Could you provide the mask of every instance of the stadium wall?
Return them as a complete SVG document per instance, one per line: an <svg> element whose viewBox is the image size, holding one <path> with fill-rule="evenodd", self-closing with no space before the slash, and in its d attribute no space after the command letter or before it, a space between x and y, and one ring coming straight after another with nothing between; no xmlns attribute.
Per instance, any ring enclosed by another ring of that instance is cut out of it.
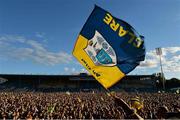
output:
<svg viewBox="0 0 180 120"><path fill-rule="evenodd" d="M38 91L43 91L47 90L54 91L68 91L93 90L104 90L98 81L95 80L93 76L89 75L82 74L80 75L35 75L17 74L0 74L0 79L4 79L4 82L0 82L0 89L8 88L17 89L21 89L23 88L29 90L27 89ZM155 76L153 75L130 75L125 77L121 80L114 86L110 89L115 90L134 91L147 91L152 92L157 91L156 80Z"/></svg>

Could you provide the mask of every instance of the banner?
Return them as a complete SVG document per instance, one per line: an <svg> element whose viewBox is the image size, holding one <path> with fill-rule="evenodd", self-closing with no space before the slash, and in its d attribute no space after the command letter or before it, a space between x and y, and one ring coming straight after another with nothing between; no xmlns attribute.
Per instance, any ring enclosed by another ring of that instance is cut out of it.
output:
<svg viewBox="0 0 180 120"><path fill-rule="evenodd" d="M77 59L95 78L97 80L106 88L109 88L120 80L127 74L134 69L138 64L139 66L140 61L143 61L145 56L144 37L139 35L134 28L127 23L115 17L110 13L99 7L95 5L95 7L82 29L77 39L73 52L73 54Z"/></svg>

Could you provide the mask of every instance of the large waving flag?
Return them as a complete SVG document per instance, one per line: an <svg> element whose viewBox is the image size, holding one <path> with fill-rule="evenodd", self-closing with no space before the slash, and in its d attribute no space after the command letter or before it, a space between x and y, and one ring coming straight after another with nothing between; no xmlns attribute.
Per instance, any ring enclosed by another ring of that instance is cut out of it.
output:
<svg viewBox="0 0 180 120"><path fill-rule="evenodd" d="M101 8L97 6L95 7L82 29L79 35L74 48L73 54L82 65L106 88L109 88L121 79L138 65L139 65L140 61L143 61L145 57L145 49L144 44L143 37L138 34L132 26L125 22L113 16L108 12Z"/></svg>

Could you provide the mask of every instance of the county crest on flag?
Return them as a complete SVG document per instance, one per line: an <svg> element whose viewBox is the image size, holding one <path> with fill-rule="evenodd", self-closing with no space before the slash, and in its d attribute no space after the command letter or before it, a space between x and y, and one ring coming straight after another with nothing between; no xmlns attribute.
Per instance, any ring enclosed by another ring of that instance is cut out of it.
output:
<svg viewBox="0 0 180 120"><path fill-rule="evenodd" d="M135 68L140 62L144 60L145 56L144 37L139 35L132 26L131 26L126 22L122 20L115 17L105 10L97 6L96 5L91 14L84 25L78 37L74 47L73 54L77 59L95 78L98 81L107 89L116 83L120 80L127 74Z"/></svg>

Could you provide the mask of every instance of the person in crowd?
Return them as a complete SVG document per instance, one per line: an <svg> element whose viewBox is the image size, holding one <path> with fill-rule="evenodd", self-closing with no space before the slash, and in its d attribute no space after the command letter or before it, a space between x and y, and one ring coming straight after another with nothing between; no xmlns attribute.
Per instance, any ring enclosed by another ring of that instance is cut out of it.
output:
<svg viewBox="0 0 180 120"><path fill-rule="evenodd" d="M159 119L180 119L180 112L169 112L168 108L166 106L163 106L159 107L156 114L156 118Z"/></svg>
<svg viewBox="0 0 180 120"><path fill-rule="evenodd" d="M178 118L179 111L180 105L180 97L178 94L164 93L139 93L138 96L141 99L143 99L143 107L140 109L137 107L139 103L134 99L137 102L133 103L133 98L137 98L134 93L120 92L122 93L116 93L116 97L109 96L105 93L101 92L92 93L88 92L75 92L71 93L61 92L58 93L54 92L50 93L50 92L46 93L38 92L0 92L0 119L30 119L28 120L34 119L38 120L39 119L126 119L124 118L131 119L129 118L136 119L149 119L174 118ZM132 104L129 103L130 100L132 100ZM164 107L166 108L161 108Z"/></svg>
<svg viewBox="0 0 180 120"><path fill-rule="evenodd" d="M121 106L124 111L126 115L126 117L124 118L131 119L138 119L142 120L143 118L137 113L135 108L131 108L124 100L120 98L115 95L113 97L115 101L115 105L117 106Z"/></svg>

